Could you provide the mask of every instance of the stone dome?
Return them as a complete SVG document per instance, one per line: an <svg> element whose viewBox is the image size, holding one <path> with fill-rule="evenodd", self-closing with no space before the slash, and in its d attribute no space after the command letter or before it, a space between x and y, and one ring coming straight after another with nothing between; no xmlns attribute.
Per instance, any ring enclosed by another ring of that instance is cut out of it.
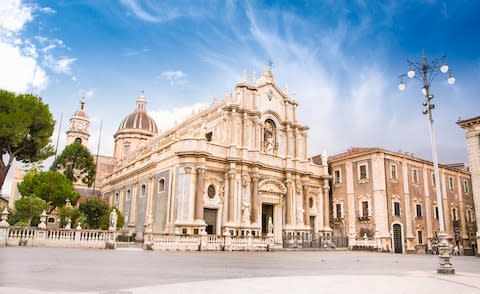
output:
<svg viewBox="0 0 480 294"><path fill-rule="evenodd" d="M137 107L135 111L124 118L120 123L118 131L126 129L136 129L145 131L153 133L157 133L158 131L157 126L154 120L147 114L146 109L146 102L142 94L137 101Z"/></svg>

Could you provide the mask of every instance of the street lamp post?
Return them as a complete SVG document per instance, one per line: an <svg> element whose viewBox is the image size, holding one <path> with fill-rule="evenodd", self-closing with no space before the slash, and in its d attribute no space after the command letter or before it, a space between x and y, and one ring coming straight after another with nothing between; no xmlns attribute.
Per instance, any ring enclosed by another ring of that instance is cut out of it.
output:
<svg viewBox="0 0 480 294"><path fill-rule="evenodd" d="M441 188L441 183L437 157L436 142L432 116L432 112L435 107L431 100L435 97L430 92L430 85L434 78L441 73L449 75L447 80L449 84L455 84L455 79L445 62L447 56L443 56L428 63L425 53L423 53L421 62L413 62L408 60L409 68L408 72L400 76L399 90L404 90L406 85L403 80L407 77L411 79L416 78L422 85L422 92L425 98L423 105L426 108L421 112L427 116L429 128L432 151L436 189L436 199L439 211L438 213L439 227L440 231L437 236L439 240L440 261L439 262L440 266L437 270L437 273L444 274L454 274L455 270L450 260L451 257L448 242L448 236L445 231L444 212L443 202Z"/></svg>

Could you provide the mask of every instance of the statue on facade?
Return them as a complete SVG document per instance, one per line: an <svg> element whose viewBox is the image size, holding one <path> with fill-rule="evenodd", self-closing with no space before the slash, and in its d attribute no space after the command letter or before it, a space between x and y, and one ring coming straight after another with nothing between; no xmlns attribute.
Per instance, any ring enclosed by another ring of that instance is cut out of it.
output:
<svg viewBox="0 0 480 294"><path fill-rule="evenodd" d="M72 222L70 218L68 216L65 220L66 222L65 229L71 229L71 222Z"/></svg>
<svg viewBox="0 0 480 294"><path fill-rule="evenodd" d="M243 200L242 203L242 223L245 224L250 224L250 204L247 200Z"/></svg>
<svg viewBox="0 0 480 294"><path fill-rule="evenodd" d="M264 126L264 151L268 153L273 153L275 149L275 126L272 120L269 119L265 121Z"/></svg>
<svg viewBox="0 0 480 294"><path fill-rule="evenodd" d="M267 230L268 234L267 232L267 235L272 236L273 234L273 225L272 218L270 217L268 217Z"/></svg>
<svg viewBox="0 0 480 294"><path fill-rule="evenodd" d="M303 224L304 222L304 209L301 207L300 206L297 210L296 221L297 219L297 224Z"/></svg>
<svg viewBox="0 0 480 294"><path fill-rule="evenodd" d="M151 232L152 230L152 225L153 219L152 221L152 216L149 212L146 216L145 227L145 232Z"/></svg>
<svg viewBox="0 0 480 294"><path fill-rule="evenodd" d="M266 150L267 153L272 153L274 149L273 141L273 137L272 134L269 134L267 137L265 150Z"/></svg>
<svg viewBox="0 0 480 294"><path fill-rule="evenodd" d="M109 230L116 230L117 224L118 214L117 216L116 208L113 208L109 216Z"/></svg>

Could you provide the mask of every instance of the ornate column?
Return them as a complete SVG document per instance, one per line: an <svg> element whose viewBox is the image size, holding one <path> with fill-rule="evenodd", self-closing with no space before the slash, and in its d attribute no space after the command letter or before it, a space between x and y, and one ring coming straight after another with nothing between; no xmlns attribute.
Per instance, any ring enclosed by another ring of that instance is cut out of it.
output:
<svg viewBox="0 0 480 294"><path fill-rule="evenodd" d="M228 194L228 216L227 220L229 223L233 223L235 221L234 217L235 189L235 178L236 174L235 169L230 169L228 173L229 183L228 182L229 187Z"/></svg>
<svg viewBox="0 0 480 294"><path fill-rule="evenodd" d="M306 182L303 183L303 187L304 211L304 216L305 224L306 226L310 226L310 208L309 199L308 192L309 194L309 189Z"/></svg>
<svg viewBox="0 0 480 294"><path fill-rule="evenodd" d="M259 174L255 173L251 175L252 181L251 205L251 223L254 224L258 224L258 214L259 210L258 205L258 199L257 201L258 196L258 192Z"/></svg>
<svg viewBox="0 0 480 294"><path fill-rule="evenodd" d="M195 203L195 207L194 220L203 220L204 216L203 217L204 209L204 203L203 198L205 182L205 168L204 166L200 166L196 168L197 172L196 182Z"/></svg>
<svg viewBox="0 0 480 294"><path fill-rule="evenodd" d="M286 182L287 191L286 206L286 210L285 208L286 214L286 223L287 225L291 225L292 223L292 219L293 201L293 197L292 182L289 178Z"/></svg>
<svg viewBox="0 0 480 294"><path fill-rule="evenodd" d="M329 206L330 208L329 201L329 191L328 180L325 180L328 182L324 183L323 189L323 193L324 201L323 199L324 211L324 230L331 230L330 227L330 211Z"/></svg>

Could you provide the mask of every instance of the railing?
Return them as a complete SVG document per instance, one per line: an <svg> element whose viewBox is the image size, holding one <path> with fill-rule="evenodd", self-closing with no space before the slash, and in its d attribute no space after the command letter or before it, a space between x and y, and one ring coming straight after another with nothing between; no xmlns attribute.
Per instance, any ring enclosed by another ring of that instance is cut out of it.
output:
<svg viewBox="0 0 480 294"><path fill-rule="evenodd" d="M4 242L3 245L12 246L27 246L62 247L95 248L106 248L109 242L115 247L114 243L116 232L100 230L61 229L45 229L33 227L13 227L2 228L2 230L6 231L6 238L0 241L0 242Z"/></svg>
<svg viewBox="0 0 480 294"><path fill-rule="evenodd" d="M294 235L283 235L283 248L289 248L293 249L310 248L323 249L323 250L339 248L348 248L348 236L316 236Z"/></svg>
<svg viewBox="0 0 480 294"><path fill-rule="evenodd" d="M173 235L153 233L146 233L144 237L144 247L149 249L160 250L177 250L181 251L188 250L213 251L219 250L234 251L267 251L273 244L273 238L269 237L253 236L235 236L199 235Z"/></svg>
<svg viewBox="0 0 480 294"><path fill-rule="evenodd" d="M375 238L369 237L362 237L360 238L356 238L354 241L354 243L351 247L354 249L376 249L378 246L377 241Z"/></svg>

